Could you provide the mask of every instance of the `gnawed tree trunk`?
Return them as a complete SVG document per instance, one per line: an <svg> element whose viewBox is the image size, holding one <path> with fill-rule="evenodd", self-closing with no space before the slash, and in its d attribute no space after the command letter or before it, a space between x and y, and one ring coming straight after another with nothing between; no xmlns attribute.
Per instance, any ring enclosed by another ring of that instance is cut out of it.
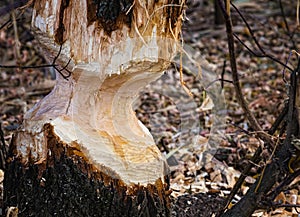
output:
<svg viewBox="0 0 300 217"><path fill-rule="evenodd" d="M17 206L20 216L166 216L170 215L169 192L167 177L167 166L155 144L151 134L137 119L131 106L141 88L161 76L175 54L182 18L184 0L135 0L36 0L34 4L32 25L38 39L60 70L57 74L57 83L52 92L26 114L23 127L14 137L10 148L4 184L5 189L4 198L5 208ZM64 78L69 72L71 77Z"/></svg>

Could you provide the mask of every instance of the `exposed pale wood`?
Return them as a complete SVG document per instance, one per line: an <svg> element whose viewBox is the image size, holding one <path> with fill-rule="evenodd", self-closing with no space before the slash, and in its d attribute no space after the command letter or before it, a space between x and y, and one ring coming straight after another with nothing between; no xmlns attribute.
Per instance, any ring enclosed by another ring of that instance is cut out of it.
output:
<svg viewBox="0 0 300 217"><path fill-rule="evenodd" d="M66 68L72 75L66 79L58 72L56 84L52 92L26 113L23 128L14 137L9 153L8 172L5 181L5 207L15 206L19 208L21 216L46 216L50 215L69 216L69 212L76 210L76 216L169 216L168 184L166 180L168 168L151 135L147 129L135 116L132 105L140 89L159 77L170 64L177 51L177 44L183 18L184 0L113 1L109 0L35 0L33 8L32 27L44 50L60 69ZM37 207L34 201L41 201L42 205ZM67 75L66 69L60 72ZM59 206L66 207L59 210ZM111 207L116 208L112 212Z"/></svg>
<svg viewBox="0 0 300 217"><path fill-rule="evenodd" d="M181 25L183 2L177 4L172 1L134 1L134 5L128 8L126 12L121 12L114 25L110 19L111 26L107 27L104 21L97 18L96 14L98 9L93 0L81 1L70 1L56 0L41 0L35 2L34 6L32 24L38 38L45 49L53 59L59 51L61 44L62 50L56 61L63 67L71 58L68 70L72 71L71 77L67 80L58 75L57 83L52 92L29 112L25 117L25 132L19 134L17 140L22 142L18 149L18 155L26 161L30 152L35 162L40 162L47 157L47 151L41 130L45 123L51 123L60 139L68 144L75 144L98 165L104 165L116 172L124 182L145 184L154 182L166 174L165 162L156 146L150 133L136 118L131 106L141 88L161 76L162 71L167 68L176 52L177 40ZM28 138L28 132L34 135Z"/></svg>

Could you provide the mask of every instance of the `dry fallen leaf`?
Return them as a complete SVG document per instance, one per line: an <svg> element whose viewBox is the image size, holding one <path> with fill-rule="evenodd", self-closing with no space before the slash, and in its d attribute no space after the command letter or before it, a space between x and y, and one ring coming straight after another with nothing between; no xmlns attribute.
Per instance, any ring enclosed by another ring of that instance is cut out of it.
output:
<svg viewBox="0 0 300 217"><path fill-rule="evenodd" d="M201 108L197 108L196 111L199 112L204 112L212 110L214 106L212 99L207 95L200 107Z"/></svg>

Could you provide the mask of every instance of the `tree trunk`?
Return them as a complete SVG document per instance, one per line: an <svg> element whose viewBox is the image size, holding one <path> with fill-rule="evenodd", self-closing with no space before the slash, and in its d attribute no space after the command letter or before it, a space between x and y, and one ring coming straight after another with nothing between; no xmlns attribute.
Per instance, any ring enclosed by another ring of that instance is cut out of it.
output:
<svg viewBox="0 0 300 217"><path fill-rule="evenodd" d="M131 0L88 0L84 1L66 0L35 0L33 11L32 26L41 45L53 60L53 64L57 71L57 82L52 92L31 109L24 117L23 128L14 136L10 146L4 183L4 204L6 211L11 207L18 207L18 216L170 216L169 186L167 178L168 168L150 133L136 117L131 106L141 88L161 76L163 70L167 68L176 53L184 5L184 0L135 1Z"/></svg>

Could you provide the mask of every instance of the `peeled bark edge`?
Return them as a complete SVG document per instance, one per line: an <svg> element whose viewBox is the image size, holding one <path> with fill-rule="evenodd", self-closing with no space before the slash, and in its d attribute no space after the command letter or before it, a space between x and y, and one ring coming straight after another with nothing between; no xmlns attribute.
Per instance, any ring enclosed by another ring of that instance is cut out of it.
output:
<svg viewBox="0 0 300 217"><path fill-rule="evenodd" d="M161 71L167 67L175 53L181 26L184 1L134 1L135 6L130 9L124 0L117 11L113 11L114 17L106 16L111 12L108 4L117 4L118 1L91 1L59 0L55 1L45 0L36 0L34 5L32 26L41 43L62 68L71 60L67 68L73 72L68 81L57 74L57 83L53 91L25 115L24 127L14 136L10 150L4 184L5 188L4 199L5 208L18 207L20 216L54 216L111 216L170 216L169 183L162 164L161 155L150 135L137 120L132 109L118 109L134 126L140 135L132 138L129 132L119 136L121 128L115 128L115 124L122 126L124 120L114 114L98 113L92 114L88 113L103 108L103 102L108 102L107 110L121 101L128 106L140 87L161 75ZM77 140L75 137L87 129L94 133L97 144L84 143L92 134ZM105 160L95 162L87 153L95 152L100 153L104 149L102 156ZM88 128L80 129L68 137L69 129L86 123ZM121 162L122 168L134 163L129 172L120 174L123 171L115 161ZM151 56L140 55L149 49L147 43L156 45L154 52L145 52ZM115 153L116 156L107 161L113 168L104 164L108 153ZM129 87L134 91L124 95L119 92ZM132 148L130 154L119 153L119 144L123 151ZM128 46L131 50L128 55L114 55L126 51ZM90 117L97 117L96 125L90 124ZM118 67L125 62L129 63L123 71ZM70 112L69 108L76 108L79 114ZM97 125L98 121L104 118L107 122ZM136 177L135 181L130 183L131 174ZM85 97L82 93L87 93L89 98ZM138 153L132 157L131 153ZM136 173L134 168L138 168Z"/></svg>
<svg viewBox="0 0 300 217"><path fill-rule="evenodd" d="M170 200L167 196L171 193L168 187L168 177L163 181L158 179L154 185L150 184L146 186L138 185L127 185L118 179L113 179L105 173L101 172L90 163L85 155L75 145L72 147L58 140L58 138L53 131L53 127L49 124L45 124L44 131L46 136L45 140L49 151L46 160L33 164L29 161L25 166L21 158L17 158L14 153L14 145L10 146L9 155L7 163L7 171L10 171L5 176L4 184L7 188L4 192L4 206L7 210L10 207L18 207L19 211L19 216L32 216L55 215L56 212L60 216L157 216L170 216ZM109 208L113 205L114 209Z"/></svg>

